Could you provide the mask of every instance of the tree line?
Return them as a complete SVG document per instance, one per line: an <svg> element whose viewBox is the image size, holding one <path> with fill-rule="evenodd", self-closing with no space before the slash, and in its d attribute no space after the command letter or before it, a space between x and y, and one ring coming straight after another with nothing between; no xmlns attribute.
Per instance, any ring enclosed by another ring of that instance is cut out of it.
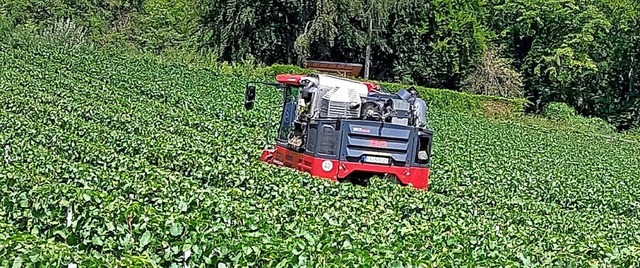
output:
<svg viewBox="0 0 640 268"><path fill-rule="evenodd" d="M622 130L640 126L640 2L633 0L323 0L266 0L252 1L228 0L96 0L74 1L8 0L7 4L0 6L0 23L6 28L22 25L51 26L57 18L73 18L77 25L88 28L90 37L102 42L125 42L147 50L159 52L169 49L182 49L206 51L221 61L235 62L244 61L266 64L279 63L301 65L308 60L324 60L361 63L367 67L365 73L367 78L510 97L523 97L529 99L528 112L541 112L550 102L564 102L574 107L579 114L600 117Z"/></svg>

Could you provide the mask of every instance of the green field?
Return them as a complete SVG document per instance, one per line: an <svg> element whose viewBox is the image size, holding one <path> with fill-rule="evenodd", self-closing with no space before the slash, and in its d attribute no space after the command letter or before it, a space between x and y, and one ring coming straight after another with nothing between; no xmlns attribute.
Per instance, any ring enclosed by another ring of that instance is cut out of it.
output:
<svg viewBox="0 0 640 268"><path fill-rule="evenodd" d="M499 266L626 267L640 265L640 144L561 127L544 127L529 120L487 117L472 111L474 101L486 99L449 92L422 91L430 101L430 125L436 130L430 191L418 191L374 179L370 187L337 184L292 171L259 164L258 157L279 117L279 94L269 87L259 92L255 111L243 110L244 84L248 79L273 79L262 75L254 77L239 72L226 74L159 61L154 57L88 49L72 50L47 45L23 43L19 45L0 45L0 158L0 249L0 266L65 267L72 261L81 267L108 266L219 267L215 265L262 267L278 265L316 267L384 266L491 267Z"/></svg>

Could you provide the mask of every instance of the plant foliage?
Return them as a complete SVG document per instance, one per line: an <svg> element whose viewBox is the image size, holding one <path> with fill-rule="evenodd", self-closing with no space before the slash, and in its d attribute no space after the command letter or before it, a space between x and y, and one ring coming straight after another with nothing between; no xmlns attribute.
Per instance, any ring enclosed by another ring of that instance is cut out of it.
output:
<svg viewBox="0 0 640 268"><path fill-rule="evenodd" d="M527 112L542 113L548 104L554 102L568 103L580 115L601 118L621 131L640 125L640 4L638 0L423 0L321 0L299 1L176 0L76 1L8 0L0 6L0 30L18 28L58 29L61 21L86 30L90 39L100 44L131 45L141 50L161 53L183 51L187 55L204 53L220 62L252 62L262 64L294 64L301 67L306 60L324 60L370 64L367 78L455 90L470 90L505 96L505 89L523 94L532 104L527 106ZM507 48L497 57L490 55L493 47ZM506 78L501 82L484 83L500 77ZM489 68L495 62L502 67Z"/></svg>
<svg viewBox="0 0 640 268"><path fill-rule="evenodd" d="M511 66L509 60L502 57L497 49L492 47L488 47L484 51L479 63L471 74L464 81L466 91L471 93L487 95L499 96L507 98L520 98L524 96L523 91L523 83L521 75Z"/></svg>
<svg viewBox="0 0 640 268"><path fill-rule="evenodd" d="M259 163L260 150L270 141L278 120L281 95L273 88L259 88L255 111L243 110L243 91L246 80L274 78L245 72L226 73L162 61L152 56L86 48L76 49L19 39L0 45L0 162L0 267L66 267L73 262L80 267L173 267L416 266L422 264L428 267L506 266L510 267L553 266L638 266L640 258L638 184L640 165L639 144L553 128L536 128L455 111L466 100L462 94L423 90L430 102L430 124L436 132L430 192L417 191L374 180L369 188L337 184L293 171Z"/></svg>

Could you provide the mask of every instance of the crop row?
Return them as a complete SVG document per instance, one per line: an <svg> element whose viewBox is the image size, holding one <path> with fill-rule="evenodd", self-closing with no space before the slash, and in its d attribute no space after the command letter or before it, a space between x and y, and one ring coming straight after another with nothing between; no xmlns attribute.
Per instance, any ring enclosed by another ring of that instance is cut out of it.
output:
<svg viewBox="0 0 640 268"><path fill-rule="evenodd" d="M42 123L58 125L66 128L77 129L83 135L93 135L85 137L96 143L105 143L109 146L116 148L118 152L144 156L147 160L155 164L190 175L196 170L212 170L207 176L216 175L211 173L220 170L210 165L220 165L234 161L247 160L247 155L240 154L240 159L230 159L231 152L248 151L244 146L227 146L232 142L241 138L236 135L224 135L225 131L234 128L228 124L215 123L196 117L186 117L167 113L159 114L142 102L135 102L114 98L108 103L98 102L93 98L84 96L79 91L74 95L70 92L61 90L49 93L44 90L45 84L32 87L36 91L25 91L19 88L5 91L3 103L5 110L27 115L31 115L32 119ZM210 132L199 131L179 124L182 123L210 127ZM174 132L162 131L166 129ZM251 139L250 135L244 139Z"/></svg>
<svg viewBox="0 0 640 268"><path fill-rule="evenodd" d="M89 251L94 250L103 254L108 253L118 256L131 251L145 253L146 240L142 239L147 231L163 229L170 234L163 238L162 233L154 232L150 234L165 244L172 241L171 237L182 233L174 233L173 224L161 220L178 220L187 218L192 236L186 241L205 249L216 245L214 241L227 241L222 248L233 246L230 231L234 233L246 229L253 231L241 238L244 245L252 245L257 238L262 240L262 246L244 249L249 258L263 250L277 248L291 243L277 243L277 235L265 238L272 243L264 243L263 234L256 234L258 226L263 226L278 215L272 211L270 215L246 215L248 211L264 209L258 202L252 204L224 202L220 208L208 207L225 196L220 192L201 192L193 198L205 198L201 203L196 200L186 203L163 204L165 200L184 200L185 196L177 195L181 191L195 191L194 187L184 187L190 181L183 178L177 183L180 188L167 187L177 181L165 179L175 177L170 174L158 174L149 168L142 178L136 179L127 166L126 160L117 167L101 168L91 165L66 162L42 147L48 145L49 149L63 156L63 152L94 151L96 156L109 154L108 150L97 147L83 148L84 141L75 139L73 135L52 127L45 127L41 124L24 122L18 117L5 114L8 119L2 126L16 130L15 137L29 137L28 132L35 131L43 133L31 147L12 138L11 142L19 144L40 156L40 162L26 161L34 159L18 158L22 161L12 161L17 167L7 171L22 178L8 185L22 196L6 194L8 200L16 200L15 207L6 207L7 211L18 212L7 216L14 225L32 233L61 238L70 245L81 244L76 250ZM44 171L45 177L38 177L28 180L32 175L19 172L30 165L45 165L45 160L47 165L61 169ZM228 207L237 213L238 222L215 226L210 225L221 220L231 221L228 216L209 214L215 210ZM300 230L291 225L282 227L281 234L306 240L314 238L303 233L299 235ZM185 208L196 202L199 209L184 215L162 214L163 208L175 214L176 209ZM69 214L69 207L73 207L71 227L78 229L71 233L63 227L65 216ZM25 218L38 219L25 226L20 224ZM103 218L114 218L115 223L96 221ZM149 192L167 186L166 192ZM34 180L38 180L48 185L32 188L38 185ZM55 181L60 174L67 178L62 181ZM83 186L71 186L78 179ZM11 152L12 156L21 157L20 152ZM317 248L325 253L333 248ZM71 148L64 147L69 143L78 145ZM184 244L176 247L170 248L184 250ZM81 201L75 207L70 200ZM296 209L283 203L284 209ZM170 260L177 256L163 254ZM129 180L120 185L121 178ZM85 159L88 164L95 164L89 159ZM161 256L161 250L157 249L155 253ZM208 235L201 239L194 238L202 235ZM195 254L191 258L201 261ZM50 203L46 200L63 200ZM61 134L59 139L49 139ZM211 228L221 233L212 233ZM304 248L306 242L298 245ZM29 163L26 167L19 163ZM28 202L35 202L33 207ZM143 169L150 167L137 166ZM28 195L30 201L24 199Z"/></svg>
<svg viewBox="0 0 640 268"><path fill-rule="evenodd" d="M551 205L544 208L541 204L536 204L524 202L514 202L505 207L503 203L497 205L493 211L469 211L467 215L468 219L461 221L461 219L455 220L461 211L454 213L448 209L454 207L459 207L465 210L461 204L465 202L444 199L436 200L431 200L430 208L426 205L408 205L420 200L409 199L405 202L398 202L400 196L380 196L380 193L374 192L368 196L351 196L338 192L340 200L332 204L327 197L321 198L315 198L313 192L319 195L327 194L325 189L321 188L312 188L307 192L290 188L283 187L284 191L285 199L275 204L272 202L256 203L250 202L245 198L249 198L251 193L242 194L237 192L239 200L245 200L244 204L250 204L256 207L252 208L270 211L271 213L266 215L262 214L263 221L252 222L261 214L257 211L253 211L253 215L244 213L253 210L248 207L237 207L239 216L242 221L242 225L239 222L234 225L226 226L225 230L232 228L255 228L258 226L269 226L271 220L276 220L278 215L277 210L279 206L289 210L289 216L294 216L303 217L298 219L304 221L303 226L308 227L323 228L329 237L337 235L343 236L347 235L353 238L353 240L341 240L342 243L347 249L358 246L358 241L367 241L360 245L369 248L373 245L390 246L388 242L395 241L395 249L398 250L402 247L415 254L421 250L426 250L426 248L414 248L419 239L426 239L433 242L428 243L428 245L435 244L436 246L453 247L450 257L460 256L465 253L464 249L474 246L484 245L490 248L497 246L500 242L500 238L499 231L493 230L486 220L483 223L481 216L488 216L496 217L496 212L504 212L503 219L507 225L513 228L517 226L530 226L523 230L530 234L536 232L536 224L544 225L554 222L549 222L550 219L556 219L553 221L561 221L565 220L562 213L556 210ZM118 198L118 194L123 191L130 188L123 185L112 185L101 183L98 181L85 181L84 184L90 184L105 190L84 191L74 192L74 188L70 188L67 183L52 184L49 189L56 190L55 192L42 190L38 188L27 193L34 198L31 199L41 204L46 204L46 200L51 199L74 200L74 196L78 199L87 200L87 202L82 204L80 212L74 212L79 214L78 219L87 219L104 218L99 215L117 215L116 226L126 226L130 217L132 210L139 213L133 214L139 218L148 218L149 224L155 223L163 227L171 232L171 225L166 222L163 226L161 221L169 218L176 217L176 215L161 214L155 211L163 209L161 205L163 200L175 200L176 196L170 194L174 191L197 191L193 188L185 187L185 184L179 184L181 188L168 187L167 191L168 195L159 195L152 198L143 198L145 192L149 194L148 190L154 189L155 191L159 187L166 187L176 182L172 180L168 181L161 176L158 177L149 175L145 180L135 180L133 176L128 182L132 184L139 194L131 196L131 191L124 192L124 197ZM95 247L104 244L114 246L117 237L123 235L127 238L133 238L126 232L117 232L113 234L108 232L110 229L108 222L105 226L95 226L96 222L90 222L80 221L78 226L82 226L85 231L83 239L84 243ZM220 193L214 192L209 193L205 192L199 194L212 194L203 197L202 203L197 204L198 211L184 217L190 219L189 228L194 231L198 230L198 234L208 231L199 226L205 222L215 220L207 217L204 211L209 211L206 206L207 202L215 201L221 197ZM383 217L379 221L372 218L365 220L368 217L349 219L356 215L348 216L352 210L362 211L362 203L356 202L351 203L349 200L361 200L368 197L372 199L364 204L374 205L369 209L373 209L372 214L359 214L362 215L377 215ZM541 230L539 234L522 241L522 246L533 246L539 243L542 248L546 243L544 233L549 234L550 230ZM201 248L207 245L211 246L212 241L228 241L223 239L231 239L220 234L210 234L211 236L202 238L202 240L192 240L195 244L200 245ZM60 128L57 132L52 128L44 128L40 127L36 124L24 125L29 127L23 131L39 131L42 133L51 133L48 135L65 135ZM31 216L31 217L60 224L64 221L65 211L64 206L57 211L57 216L53 220L43 217L42 213ZM323 205L330 207L342 207L342 210L334 211L330 214L324 213L321 222L317 222L314 213L321 210ZM311 234L306 234L303 232L297 234L301 239L304 238L303 248L310 245L306 243L315 243L316 239L323 241L322 237L315 237ZM575 241L589 241L591 236L588 232L582 233L578 231L585 227L583 226L572 226L575 230L577 236ZM297 206L304 206L309 201L316 199L311 203L319 209L308 213L301 215L301 211L297 211ZM109 250L100 249L100 252L108 253L112 251L117 252L128 252L132 246L127 248L128 243L121 244ZM264 232L269 241L274 241L278 234L268 235L269 231L278 230L277 224L265 229L260 227L260 232ZM442 223L431 226L418 224L427 217L434 219L440 219ZM42 160L54 166L58 165L53 154L43 154ZM574 250L579 252L581 250L597 250L598 248L593 249L585 244L579 243L574 245ZM40 146L47 144L51 145L50 149L56 150L56 143L51 143L49 137L45 136L40 141ZM364 233L342 230L354 229L351 223L359 221L363 223L370 222L355 229ZM466 241L453 233L471 235L476 238ZM121 198L127 201L127 198L140 201L135 206L125 201L117 202ZM508 212L517 208L524 209L530 213L527 214ZM517 234L518 229L507 230L511 232L516 232L515 234L510 234L511 238L525 239ZM100 235L97 237L114 237L105 241L97 240L93 240L94 235ZM295 222L290 222L290 227L292 232L301 226ZM273 247L290 245L291 241L274 243ZM257 247L258 251L264 251L270 249L268 242L267 244ZM392 221L397 221L400 226L390 229L385 229L394 225L385 221ZM471 258L485 256L481 253L468 252L465 254L472 254ZM320 248L321 252L325 254L330 254L328 250L337 245L333 245L328 248ZM33 181L23 181L25 188L31 185L36 185ZM245 238L241 241L246 248L252 243ZM107 151L96 150L96 155L108 155ZM167 235L163 240L160 236L158 239L165 242L170 241L172 236ZM244 258L251 258L251 253L257 249L244 249L250 254ZM173 204L167 205L175 211L176 207L180 207L180 204ZM36 222L35 224L41 228L49 228L45 224ZM118 178L112 174L104 174L104 178ZM28 137L27 133L16 133L18 137ZM17 117L8 117L13 122L20 122ZM142 231L139 231L136 241L141 241ZM156 187L149 187L146 183L158 183ZM377 253L377 257L384 256L392 258L392 255L381 255L381 253ZM102 200L101 202L91 205L94 199ZM71 193L71 197L57 191L61 191ZM55 182L56 175L53 173L50 179ZM471 202L465 205L469 208L475 206ZM61 139L59 144L62 146L67 140ZM7 208L7 211L20 211L14 208ZM179 178L183 182L191 182L184 178ZM234 206L228 202L221 207L228 206ZM155 238L159 235L155 231L152 236ZM127 170L127 167L124 165L118 168ZM55 203L49 211L55 211ZM445 236L438 235L437 230L442 232ZM287 223L286 217L279 219ZM77 144L84 144L86 143L77 140ZM104 207L100 204L110 204L110 206ZM531 213L538 210L538 216ZM546 213L547 218L539 218ZM123 253L113 253L116 257ZM193 256L193 260L197 262L197 256ZM372 240L371 234L378 238ZM376 229L376 222L381 225ZM3 125L3 127L13 127L10 125ZM281 233L280 237L285 236L287 234ZM278 198L277 194L270 198ZM555 217L547 217L552 213ZM16 192L20 192L25 193L24 189ZM291 248L293 252L298 251L294 248ZM379 238L375 233L383 236ZM32 152L41 152L33 149ZM90 214L84 217L83 213ZM545 250L553 250L553 248L548 248ZM7 195L10 199L14 196ZM413 257L419 259L419 255ZM13 129L20 129L14 126ZM221 230L224 227L218 226ZM335 226L335 229L328 226ZM452 235L445 235L449 232ZM278 188L273 188L270 190L275 190ZM401 240L403 244L398 244ZM435 236L430 238L428 235ZM183 195L179 198L185 198ZM150 204L148 205L139 205L141 204ZM323 224L329 224L324 227ZM61 193L62 197L58 197ZM199 219L203 221L193 220ZM287 233L295 236L295 234ZM571 241L563 241L566 243ZM285 194L289 192L288 196ZM125 240L121 238L120 241Z"/></svg>
<svg viewBox="0 0 640 268"><path fill-rule="evenodd" d="M213 119L225 120L238 119L239 124L256 119L255 114L251 115L242 111L242 94L229 95L229 93L241 93L244 89L244 78L229 76L222 76L205 72L193 73L179 66L161 65L153 69L146 68L153 62L136 60L118 54L107 57L96 57L92 55L70 55L54 47L38 49L35 58L29 53L24 54L12 53L8 55L20 67L16 68L38 80L49 77L53 79L52 83L65 83L65 79L69 79L73 83L66 88L75 92L74 87L79 85L73 82L81 82L87 85L89 90L78 89L82 92L98 96L97 101L109 96L125 97L131 101L142 100L162 105L162 111L168 108L179 109L181 114L195 112ZM260 93L260 98L266 98L271 101L276 95ZM52 72L55 76L45 75L41 72ZM23 76L18 80L24 80Z"/></svg>
<svg viewBox="0 0 640 268"><path fill-rule="evenodd" d="M77 251L101 254L93 261L134 255L153 261L179 261L183 256L184 252L191 249L191 259L200 262L221 259L231 260L233 256L228 256L223 247L233 247L232 239L243 233L256 231L250 226L244 226L248 219L242 213L252 209L245 207L251 204L231 202L237 193L216 188L205 188L196 181L159 170L133 159L125 158L112 162L115 166L100 166L96 158L112 153L108 149L88 143L58 128L24 121L18 116L3 114L7 121L3 121L1 126L13 129L11 137L5 137L4 144L15 144L26 150L14 149L5 152L12 158L3 169L3 174L12 174L14 179L6 181L6 191L3 195L3 211L8 211L4 218L14 226L35 235L50 237L73 246ZM64 158L66 150L69 154L82 153L85 157L83 163L71 162ZM46 133L35 138L25 134L34 131ZM41 166L49 169L32 171L29 166Z"/></svg>

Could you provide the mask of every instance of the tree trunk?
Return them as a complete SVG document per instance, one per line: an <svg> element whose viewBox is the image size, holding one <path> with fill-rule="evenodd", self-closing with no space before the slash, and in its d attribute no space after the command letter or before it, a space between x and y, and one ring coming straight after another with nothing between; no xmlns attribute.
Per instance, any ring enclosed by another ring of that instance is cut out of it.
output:
<svg viewBox="0 0 640 268"><path fill-rule="evenodd" d="M291 56L290 42L286 38L289 32L290 34L291 30L291 27L289 23L288 17L288 13L289 12L285 13L285 21L287 29L287 33L284 34L285 38L283 41L286 47L286 50L287 64L291 64L292 61Z"/></svg>
<svg viewBox="0 0 640 268"><path fill-rule="evenodd" d="M372 9L370 6L369 11L369 20L368 35L365 56L364 77L365 79L369 79L370 65L371 44L372 40L372 26L373 22L372 13Z"/></svg>

